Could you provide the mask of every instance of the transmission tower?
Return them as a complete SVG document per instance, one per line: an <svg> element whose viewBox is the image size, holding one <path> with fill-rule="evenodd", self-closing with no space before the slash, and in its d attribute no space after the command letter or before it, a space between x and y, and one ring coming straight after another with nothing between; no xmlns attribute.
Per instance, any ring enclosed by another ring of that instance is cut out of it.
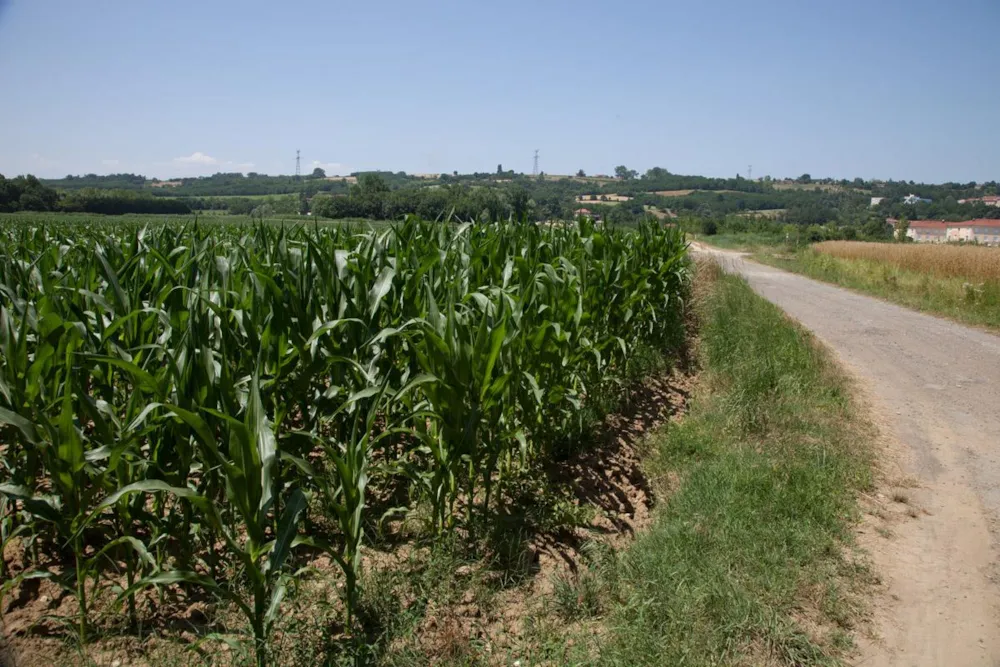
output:
<svg viewBox="0 0 1000 667"><path fill-rule="evenodd" d="M300 154L300 150L296 149L296 162L295 175L297 179L301 177Z"/></svg>
<svg viewBox="0 0 1000 667"><path fill-rule="evenodd" d="M752 165L749 165L748 168L748 180L752 180Z"/></svg>
<svg viewBox="0 0 1000 667"><path fill-rule="evenodd" d="M537 148L534 152L533 172L533 176L537 177L539 172L539 151Z"/></svg>

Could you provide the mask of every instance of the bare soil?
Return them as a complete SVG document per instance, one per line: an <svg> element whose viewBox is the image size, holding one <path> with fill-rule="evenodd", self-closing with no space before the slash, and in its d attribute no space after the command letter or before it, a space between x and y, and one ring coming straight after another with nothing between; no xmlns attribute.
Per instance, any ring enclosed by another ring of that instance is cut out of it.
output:
<svg viewBox="0 0 1000 667"><path fill-rule="evenodd" d="M537 533L528 540L526 554L531 574L522 584L503 591L485 605L480 605L473 591L468 591L458 604L432 610L427 615L421 629L419 642L425 654L430 657L453 657L467 638L486 646L504 664L500 656L524 642L524 620L548 603L558 577L574 577L580 573L586 545L598 542L617 550L625 547L635 534L649 525L656 494L641 465L641 449L650 432L683 416L694 380L692 375L676 372L670 375L646 381L635 392L625 410L606 419L595 440L595 446L554 467L549 472L552 485L570 483L576 504L595 508L598 512L588 524L563 531ZM661 482L656 491L664 490Z"/></svg>

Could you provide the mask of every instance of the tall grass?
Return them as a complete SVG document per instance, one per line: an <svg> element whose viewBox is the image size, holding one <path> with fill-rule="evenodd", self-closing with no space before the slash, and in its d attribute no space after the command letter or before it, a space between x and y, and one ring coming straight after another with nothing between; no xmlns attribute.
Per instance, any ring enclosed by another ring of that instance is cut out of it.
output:
<svg viewBox="0 0 1000 667"><path fill-rule="evenodd" d="M974 282L991 281L1000 282L1000 249L974 245L902 244L874 243L843 241L829 241L813 245L814 251L844 259L873 261L887 264L903 269L942 277L959 278Z"/></svg>
<svg viewBox="0 0 1000 667"><path fill-rule="evenodd" d="M818 279L868 293L914 309L949 317L961 322L1000 329L1000 279L992 276L1000 275L1000 249L968 246L943 246L839 242L827 242L790 254L758 253L755 257L760 261Z"/></svg>
<svg viewBox="0 0 1000 667"><path fill-rule="evenodd" d="M605 602L609 632L595 648L602 664L624 665L737 664L815 665L832 663L849 645L858 564L846 555L852 523L857 514L855 494L870 484L869 430L857 417L846 382L825 351L775 307L754 294L741 278L717 275L698 309L702 320L700 351L705 369L689 417L657 440L654 470L677 473L681 478L651 527L618 561L598 570L604 587L597 597Z"/></svg>

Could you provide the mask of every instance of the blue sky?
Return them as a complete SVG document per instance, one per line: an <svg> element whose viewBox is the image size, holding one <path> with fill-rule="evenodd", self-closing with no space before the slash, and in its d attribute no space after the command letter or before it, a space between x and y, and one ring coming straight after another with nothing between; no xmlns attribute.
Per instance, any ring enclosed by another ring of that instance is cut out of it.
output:
<svg viewBox="0 0 1000 667"><path fill-rule="evenodd" d="M754 176L874 177L926 181L1000 180L1000 4L997 0L671 1L513 0L505 3L385 0L381 2L178 0L165 2L50 0L0 0L0 173L60 176L69 173L131 171L161 178L228 171L293 173L295 149L301 149L304 171L321 164L330 174L375 168L419 172L495 170L497 164L530 173L533 149L539 149L541 170L551 173L610 173L618 163L640 170L659 165L678 173L732 176L752 163Z"/></svg>

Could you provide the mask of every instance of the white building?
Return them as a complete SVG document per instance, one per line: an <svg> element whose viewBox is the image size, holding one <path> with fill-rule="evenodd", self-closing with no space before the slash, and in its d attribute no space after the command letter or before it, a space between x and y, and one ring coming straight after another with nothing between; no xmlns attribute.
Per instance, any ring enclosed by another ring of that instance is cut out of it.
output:
<svg viewBox="0 0 1000 667"><path fill-rule="evenodd" d="M909 221L906 236L916 242L925 243L963 242L994 246L1000 246L1000 219L978 219L960 222L948 222L940 220L915 220ZM891 218L886 222L895 229L898 221Z"/></svg>
<svg viewBox="0 0 1000 667"><path fill-rule="evenodd" d="M903 203L909 205L913 205L919 203L931 203L932 200L920 197L914 194L911 194L903 198Z"/></svg>
<svg viewBox="0 0 1000 667"><path fill-rule="evenodd" d="M1000 246L1000 220L992 219L977 219L955 223L948 223L947 242L973 242L985 245Z"/></svg>
<svg viewBox="0 0 1000 667"><path fill-rule="evenodd" d="M949 231L947 222L938 220L914 220L909 222L909 226L905 235L917 242L921 242L942 243L948 240L947 236Z"/></svg>

